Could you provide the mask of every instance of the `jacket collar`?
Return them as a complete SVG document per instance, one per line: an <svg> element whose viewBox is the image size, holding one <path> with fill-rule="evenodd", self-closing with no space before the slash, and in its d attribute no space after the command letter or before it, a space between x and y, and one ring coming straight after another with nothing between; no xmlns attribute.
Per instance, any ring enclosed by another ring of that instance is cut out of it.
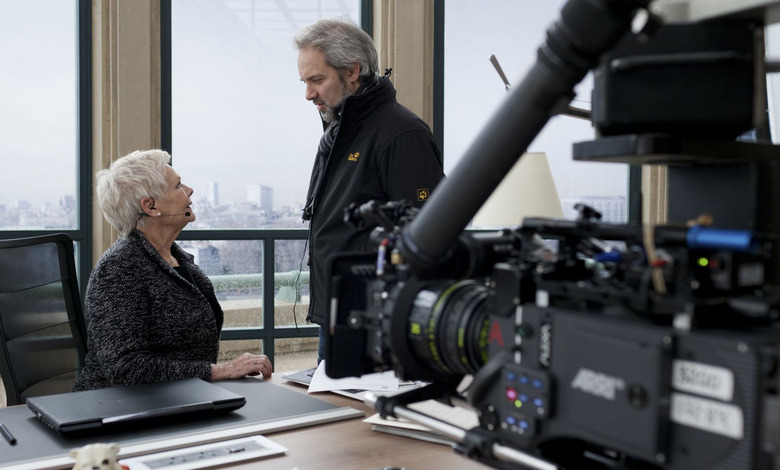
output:
<svg viewBox="0 0 780 470"><path fill-rule="evenodd" d="M395 99L396 95L396 91L388 76L377 76L372 80L376 83L372 85L368 85L367 89L361 93L356 93L346 98L341 111L341 121L342 126L362 119L373 112L376 108L387 102Z"/></svg>

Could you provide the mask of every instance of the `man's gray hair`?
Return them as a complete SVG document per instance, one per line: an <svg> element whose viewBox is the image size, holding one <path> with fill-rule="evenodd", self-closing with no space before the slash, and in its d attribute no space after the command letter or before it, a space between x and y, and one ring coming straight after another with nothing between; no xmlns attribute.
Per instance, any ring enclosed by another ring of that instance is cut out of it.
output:
<svg viewBox="0 0 780 470"><path fill-rule="evenodd" d="M167 195L166 166L172 159L166 151L154 149L155 150L135 151L115 161L106 169L101 170L96 174L97 184L96 188L98 203L105 218L112 227L116 229L121 237L125 237L138 227L142 229L146 221L146 217L142 216L143 211L140 202L142 198L150 197L156 200L161 200Z"/></svg>
<svg viewBox="0 0 780 470"><path fill-rule="evenodd" d="M353 66L356 61L359 65L361 81L379 73L378 56L375 46L371 37L349 18L335 18L331 19L322 19L300 31L294 38L295 47L299 50L310 47L318 49L323 53L326 63L340 72Z"/></svg>

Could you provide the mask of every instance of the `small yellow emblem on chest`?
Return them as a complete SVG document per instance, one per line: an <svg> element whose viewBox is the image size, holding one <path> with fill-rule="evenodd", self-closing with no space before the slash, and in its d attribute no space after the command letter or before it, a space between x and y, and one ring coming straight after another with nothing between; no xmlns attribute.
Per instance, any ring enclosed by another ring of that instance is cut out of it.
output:
<svg viewBox="0 0 780 470"><path fill-rule="evenodd" d="M348 156L348 161L357 161L360 155L359 151L354 153L350 153Z"/></svg>
<svg viewBox="0 0 780 470"><path fill-rule="evenodd" d="M427 200L429 196L429 192L428 188L422 188L417 190L417 200L419 201L423 201Z"/></svg>

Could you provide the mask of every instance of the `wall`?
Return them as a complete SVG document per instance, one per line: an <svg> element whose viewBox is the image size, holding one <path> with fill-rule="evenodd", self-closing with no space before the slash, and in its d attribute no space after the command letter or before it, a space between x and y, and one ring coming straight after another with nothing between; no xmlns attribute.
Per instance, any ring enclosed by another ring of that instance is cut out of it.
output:
<svg viewBox="0 0 780 470"><path fill-rule="evenodd" d="M93 167L96 171L107 166L116 159L134 150L161 147L160 102L160 0L92 0L92 25ZM93 207L93 263L117 239L117 234L104 220L96 203ZM95 183L93 175L93 201Z"/></svg>

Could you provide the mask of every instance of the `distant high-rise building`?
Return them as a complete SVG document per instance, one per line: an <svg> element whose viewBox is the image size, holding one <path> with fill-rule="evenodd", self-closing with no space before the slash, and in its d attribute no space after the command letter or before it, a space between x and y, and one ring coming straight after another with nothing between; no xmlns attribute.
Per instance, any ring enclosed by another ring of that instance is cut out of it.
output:
<svg viewBox="0 0 780 470"><path fill-rule="evenodd" d="M625 196L583 196L579 198L562 200L562 205L564 208L564 217L571 219L576 218L576 213L575 204L580 203L590 206L602 214L601 222L614 223L626 223L628 219L627 210L627 200Z"/></svg>
<svg viewBox="0 0 780 470"><path fill-rule="evenodd" d="M60 198L59 205L62 210L66 211L70 211L75 210L76 206L76 201L73 195L65 195Z"/></svg>
<svg viewBox="0 0 780 470"><path fill-rule="evenodd" d="M257 184L252 185L248 185L246 189L246 201L251 204L258 206L262 205L261 204L261 185Z"/></svg>
<svg viewBox="0 0 780 470"><path fill-rule="evenodd" d="M260 208L268 214L270 214L273 212L273 188L262 184L260 189L261 195L261 201Z"/></svg>
<svg viewBox="0 0 780 470"><path fill-rule="evenodd" d="M219 250L215 246L200 244L193 244L181 247L184 251L194 256L194 262L202 271L208 275L218 274L222 274L221 267L221 260Z"/></svg>
<svg viewBox="0 0 780 470"><path fill-rule="evenodd" d="M209 203L213 208L219 206L219 202L218 183L214 181L207 183L206 198Z"/></svg>

